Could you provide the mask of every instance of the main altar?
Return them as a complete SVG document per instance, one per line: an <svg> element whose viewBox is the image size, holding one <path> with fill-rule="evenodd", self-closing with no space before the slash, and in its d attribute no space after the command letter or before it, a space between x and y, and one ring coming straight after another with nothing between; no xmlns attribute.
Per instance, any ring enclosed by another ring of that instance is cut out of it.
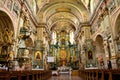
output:
<svg viewBox="0 0 120 80"><path fill-rule="evenodd" d="M74 69L78 69L79 61L79 56L77 46L77 44L72 44L69 39L69 35L64 31L61 31L56 38L56 40L57 38L56 43L52 44L51 42L50 46L50 50L48 56L50 56L54 57L54 62L50 63L49 64L50 69L56 69L61 67L62 68L72 67L70 68Z"/></svg>

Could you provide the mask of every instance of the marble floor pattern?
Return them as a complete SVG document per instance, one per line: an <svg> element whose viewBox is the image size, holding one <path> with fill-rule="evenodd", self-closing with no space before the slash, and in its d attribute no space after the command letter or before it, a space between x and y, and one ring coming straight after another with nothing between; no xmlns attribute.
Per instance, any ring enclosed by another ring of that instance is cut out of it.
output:
<svg viewBox="0 0 120 80"><path fill-rule="evenodd" d="M53 76L49 79L47 80L84 80L82 79L78 76L72 76L65 74L64 74L57 76Z"/></svg>

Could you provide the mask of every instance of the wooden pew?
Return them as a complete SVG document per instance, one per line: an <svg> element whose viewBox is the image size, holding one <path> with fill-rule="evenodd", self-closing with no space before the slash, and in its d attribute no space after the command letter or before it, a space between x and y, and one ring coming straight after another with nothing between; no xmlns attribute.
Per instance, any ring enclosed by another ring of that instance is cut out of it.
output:
<svg viewBox="0 0 120 80"><path fill-rule="evenodd" d="M52 72L50 71L45 71L35 70L31 70L29 71L0 71L0 80L46 80L52 76Z"/></svg>
<svg viewBox="0 0 120 80"><path fill-rule="evenodd" d="M92 69L88 70L79 70L79 76L83 78L83 80L120 80L120 69L110 69L112 70L106 69Z"/></svg>

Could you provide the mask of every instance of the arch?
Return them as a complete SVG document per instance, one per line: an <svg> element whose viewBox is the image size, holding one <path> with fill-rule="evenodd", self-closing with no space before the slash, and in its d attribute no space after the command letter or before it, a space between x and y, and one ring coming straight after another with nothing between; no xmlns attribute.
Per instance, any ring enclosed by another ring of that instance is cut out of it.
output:
<svg viewBox="0 0 120 80"><path fill-rule="evenodd" d="M104 62L103 58L104 60L106 56L105 53L103 42L103 37L101 35L97 35L96 39L94 43L95 47L95 51L94 51L97 59L98 61L98 66L101 70L104 66Z"/></svg>
<svg viewBox="0 0 120 80"><path fill-rule="evenodd" d="M118 10L117 12L116 10L116 14L111 16L110 18L111 18L111 25L113 33L113 38L115 38L117 33L116 32L116 27L117 29L116 23L117 25L117 21L120 17L119 18L120 14L120 9L119 11L120 7L119 5ZM113 17L114 15L114 18L111 17Z"/></svg>
<svg viewBox="0 0 120 80"><path fill-rule="evenodd" d="M88 10L84 7L82 5L78 5L78 6L82 8L78 8L77 5L76 5L72 3L68 2L68 3L57 2L55 3L53 4L55 5L49 5L44 7L41 11L43 11L43 12L45 16L43 16L44 20L42 21L46 22L47 17L51 16L50 15L55 13L57 11L55 10L61 7L61 3L64 7L64 8L71 9L70 13L72 13L79 16L76 17L84 19L83 18L83 14L86 14L88 18L88 13L87 15ZM80 11L83 10L84 9L84 11ZM82 14L82 12L83 12L83 13Z"/></svg>
<svg viewBox="0 0 120 80"><path fill-rule="evenodd" d="M6 59L10 56L7 56L11 53L9 52L13 50L13 48L14 47L10 46L14 44L13 39L14 41L14 37L15 35L13 22L11 17L9 15L11 14L6 13L3 9L3 12L0 8L0 54L1 56L4 55L5 55L5 56L4 60L8 60ZM4 57L0 57L1 58L2 58Z"/></svg>
<svg viewBox="0 0 120 80"><path fill-rule="evenodd" d="M9 11L6 11L8 10L3 7L0 7L0 12L1 10L0 14L2 12L6 14L10 21L13 28L14 33L15 31L15 23L16 25L13 15L12 17L12 13L11 15ZM15 36L15 35L14 34L14 36Z"/></svg>
<svg viewBox="0 0 120 80"><path fill-rule="evenodd" d="M65 20L71 23L75 26L76 29L79 24L79 20L80 21L77 17L77 16L72 13L66 12L57 12L53 14L48 18L50 19L46 19L49 21L47 21L48 27L50 24L50 27L47 28L51 28L51 26L51 25L55 25L53 24L61 20ZM70 15L68 16L64 15L66 14ZM57 17L56 18L56 16L57 16ZM64 18L61 18L62 17Z"/></svg>
<svg viewBox="0 0 120 80"><path fill-rule="evenodd" d="M117 12L117 16L116 16L113 28L113 38L116 44L115 43L115 48L116 52L120 51L120 10L118 14Z"/></svg>
<svg viewBox="0 0 120 80"><path fill-rule="evenodd" d="M50 31L56 23L57 24L59 22L64 22L62 21L67 22L73 25L73 29L76 30L77 26L75 25L73 21L66 19L60 19L56 21L51 25L50 24L50 29L49 27Z"/></svg>
<svg viewBox="0 0 120 80"><path fill-rule="evenodd" d="M115 24L114 31L114 35L115 37L119 37L120 35L120 14L119 14L116 19Z"/></svg>
<svg viewBox="0 0 120 80"><path fill-rule="evenodd" d="M94 44L96 47L95 53L98 54L96 56L98 57L100 55L104 55L105 54L103 42L103 37L101 35L97 35L96 40L95 39Z"/></svg>
<svg viewBox="0 0 120 80"><path fill-rule="evenodd" d="M103 38L104 35L100 34L102 33L97 33L93 39L94 42L96 40L97 36L101 36Z"/></svg>

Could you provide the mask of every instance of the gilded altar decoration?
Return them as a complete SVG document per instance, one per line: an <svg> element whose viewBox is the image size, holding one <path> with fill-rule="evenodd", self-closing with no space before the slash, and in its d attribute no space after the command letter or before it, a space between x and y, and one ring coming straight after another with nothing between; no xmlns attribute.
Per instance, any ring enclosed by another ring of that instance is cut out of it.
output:
<svg viewBox="0 0 120 80"><path fill-rule="evenodd" d="M60 58L64 60L66 59L67 55L67 54L65 50L61 50L60 53Z"/></svg>
<svg viewBox="0 0 120 80"><path fill-rule="evenodd" d="M3 35L4 37L4 42L6 43L13 44L13 38L12 40L13 36L13 31L9 31L8 28L5 28Z"/></svg>
<svg viewBox="0 0 120 80"><path fill-rule="evenodd" d="M35 60L42 60L42 53L40 51L36 51L35 54L35 58L34 56Z"/></svg>

